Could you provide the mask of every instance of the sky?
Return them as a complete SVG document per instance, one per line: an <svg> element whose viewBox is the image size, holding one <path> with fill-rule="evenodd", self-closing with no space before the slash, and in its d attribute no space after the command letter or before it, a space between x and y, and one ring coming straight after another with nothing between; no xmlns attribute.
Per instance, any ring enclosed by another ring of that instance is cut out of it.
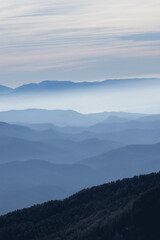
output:
<svg viewBox="0 0 160 240"><path fill-rule="evenodd" d="M45 80L57 80L88 81L101 80L114 78L155 77L160 77L160 0L154 0L77 0L0 0L0 84L13 87L32 82L39 82Z"/></svg>

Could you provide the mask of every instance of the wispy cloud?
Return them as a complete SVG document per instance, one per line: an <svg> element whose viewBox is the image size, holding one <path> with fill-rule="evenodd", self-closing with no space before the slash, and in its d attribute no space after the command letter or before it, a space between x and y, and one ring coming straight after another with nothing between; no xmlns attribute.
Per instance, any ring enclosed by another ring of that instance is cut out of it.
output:
<svg viewBox="0 0 160 240"><path fill-rule="evenodd" d="M148 1L150 0L121 0L80 0L44 0L23 0L19 1L5 0L0 0L0 68L1 74L4 74L16 71L37 71L69 66L83 66L85 61L85 67L88 59L88 63L101 56L122 58L151 56L152 57L160 56L160 50L159 46L160 40L160 17L159 13L160 9L160 2L157 0Z"/></svg>
<svg viewBox="0 0 160 240"><path fill-rule="evenodd" d="M151 33L137 34L131 35L121 36L120 39L125 40L141 41L158 41L158 45L159 44L160 38L160 32L149 32ZM156 42L155 43L156 45Z"/></svg>

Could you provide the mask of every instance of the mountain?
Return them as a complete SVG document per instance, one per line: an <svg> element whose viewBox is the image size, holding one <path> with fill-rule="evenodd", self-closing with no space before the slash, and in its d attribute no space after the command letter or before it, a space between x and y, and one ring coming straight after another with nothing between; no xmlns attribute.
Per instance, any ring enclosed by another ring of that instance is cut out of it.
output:
<svg viewBox="0 0 160 240"><path fill-rule="evenodd" d="M86 139L81 141L75 140L75 136L71 134L70 135L59 131L50 129L42 131L34 130L27 127L11 124L0 122L0 147L1 157L0 162L21 161L33 159L42 159L56 163L74 163L88 157L91 157L104 152L123 146L123 144L114 141L102 140L95 138Z"/></svg>
<svg viewBox="0 0 160 240"><path fill-rule="evenodd" d="M121 118L117 117L115 122L115 117L112 117L112 116L107 119L103 122L98 123L94 125L86 127L87 126L80 126L82 127L77 126L58 127L54 125L50 124L23 124L33 129L40 130L44 130L51 129L59 131L59 132L71 135L74 139L81 140L87 139L89 138L106 139L111 141L122 142L126 145L131 144L151 144L156 143L160 141L160 120L147 121L152 116L145 117L146 119L147 120L142 122L140 118L133 120L125 119L127 120L122 120L126 122L121 122ZM111 119L114 121L110 123ZM107 122L107 121L109 118L109 122Z"/></svg>
<svg viewBox="0 0 160 240"><path fill-rule="evenodd" d="M119 148L119 143L94 139L89 139L82 141L75 142L67 139L44 139L40 141L33 141L3 136L0 136L0 142L1 162L8 162L4 164L0 164L0 193L1 197L0 202L1 207L0 214L19 208L31 206L32 204L39 203L52 199L61 199L85 187L88 187L99 184L140 174L146 174L152 172L156 172L160 170L160 144L148 145L132 145ZM96 155L107 150L109 151L100 155ZM16 200L12 203L13 198ZM90 158L86 158L86 156L90 156ZM43 159L41 160L35 160L33 159ZM30 161L24 161L30 159ZM51 162L46 162L47 160Z"/></svg>
<svg viewBox="0 0 160 240"><path fill-rule="evenodd" d="M77 134L82 133L85 131L88 131L94 133L103 133L103 134L107 133L107 134L115 132L119 132L132 129L135 130L147 130L145 131L151 130L160 129L160 115L148 115L141 117L141 115L140 114L128 113L123 112L125 113L104 112L106 113L89 114L80 116L79 121L80 122L79 126L75 126L75 121L71 126L71 121L68 120L69 126L58 126L52 123L27 123L23 122L24 120L22 119L22 122L16 123L22 125L23 125L36 130L45 130L50 129L57 130L64 133L73 133ZM8 114L9 117L10 113L5 114L4 112L0 113L0 114L3 120L7 119L8 121L7 114ZM17 111L22 113L19 113L19 119L21 119L23 115L23 111ZM85 118L86 116L86 124L84 124L84 120L81 119L82 116ZM95 124L91 124L91 122L98 122ZM30 111L28 110L27 110L29 114L30 116ZM87 117L88 119L88 127L87 124ZM55 121L55 117L54 119L51 121ZM78 119L78 115L77 114L77 119ZM66 114L67 116L67 112L66 110ZM24 112L24 116L26 116L25 114ZM97 118L96 120L96 116L97 114ZM124 116L123 118L120 116ZM65 115L65 110L64 113ZM36 120L36 115L35 118ZM78 124L78 120L77 121Z"/></svg>
<svg viewBox="0 0 160 240"><path fill-rule="evenodd" d="M11 240L30 240L35 239L39 240L64 239L71 240L75 239L80 240L134 240L156 240L160 238L160 230L159 226L160 212L160 173L144 176L140 176L99 186L84 190L62 201L51 201L47 203L19 211L16 211L0 217L0 239Z"/></svg>
<svg viewBox="0 0 160 240"><path fill-rule="evenodd" d="M107 181L107 177L103 175L103 176L97 171L89 167L78 164L52 164L52 163L40 160L29 160L31 161L19 162L12 162L4 164L0 164L0 207L0 214L30 206L34 204L40 203L54 199L62 199L84 188L99 184Z"/></svg>
<svg viewBox="0 0 160 240"><path fill-rule="evenodd" d="M129 129L122 131L105 132L105 128L104 131L104 132L97 133L97 132L88 131L88 130L75 134L74 135L74 139L80 141L90 138L97 138L102 140L106 140L110 141L119 142L124 145L143 144L154 144L158 142L160 142L160 129L158 125L158 128L148 129Z"/></svg>
<svg viewBox="0 0 160 240"><path fill-rule="evenodd" d="M37 159L41 158L46 160L57 161L59 160L61 162L65 157L64 155L67 153L61 154L63 149L59 149L52 144L48 144L44 142L38 141L31 141L19 138L9 137L2 136L1 138L0 136L0 147L1 157L0 161L1 163L5 162L18 161L23 161L33 159ZM69 157L68 154L67 157Z"/></svg>
<svg viewBox="0 0 160 240"><path fill-rule="evenodd" d="M87 157L95 156L95 155L123 146L120 143L111 141L95 139L89 139L81 141L74 141L67 139L53 139L55 138L49 139L44 139L40 138L39 140L35 140L31 137L27 139L5 136L0 136L0 148L1 156L0 163L15 161L23 161L33 159L43 159L55 163L74 163L79 161Z"/></svg>
<svg viewBox="0 0 160 240"><path fill-rule="evenodd" d="M160 143L156 144L150 145L131 145L116 149L88 159L85 159L79 163L81 163L91 167L103 169L107 176L107 177L111 177L111 179L118 177L116 178L130 177L137 174L143 173L147 173L160 170Z"/></svg>
<svg viewBox="0 0 160 240"><path fill-rule="evenodd" d="M13 88L12 94L18 93L22 94L26 93L49 92L63 91L78 90L101 88L107 87L108 88L117 87L124 86L122 87L127 87L128 85L137 86L141 86L144 84L150 86L151 83L159 84L159 79L154 78L148 79L150 78L143 78L139 79L116 79L100 81L88 82L82 82L62 81L50 81L46 80L39 83L33 83L22 85L14 89Z"/></svg>
<svg viewBox="0 0 160 240"><path fill-rule="evenodd" d="M116 142L123 143L123 145L134 144L151 144L155 143L160 142L160 120L142 122L137 120L129 120L124 123L120 122L120 123L116 122L105 124L107 123L99 123L95 125L86 127L87 126L75 126L59 127L55 125L43 123L41 124L30 124L26 123L8 124L0 121L0 135L29 139L30 136L30 140L51 139L68 139L76 141L82 141L88 139L96 138L102 140L106 140ZM27 119L27 115L23 114L20 110L21 120L26 116L26 121L30 121ZM66 118L60 116L61 122L66 122ZM83 122L78 120L73 124L78 124L78 122ZM38 115L42 121L43 116ZM37 114L35 110L33 116ZM19 110L18 112L17 119L19 116ZM87 119L86 122L90 123ZM70 122L69 118L67 122ZM58 116L57 119L58 122Z"/></svg>
<svg viewBox="0 0 160 240"><path fill-rule="evenodd" d="M11 93L13 90L14 89L1 85L0 86L0 95L7 94Z"/></svg>
<svg viewBox="0 0 160 240"><path fill-rule="evenodd" d="M3 136L7 136L14 137L12 136L22 137L26 138L35 134L36 132L37 131L33 131L26 127L17 125L15 124L9 124L5 122L0 122L0 135Z"/></svg>
<svg viewBox="0 0 160 240"><path fill-rule="evenodd" d="M160 121L160 114L157 114L153 115L143 116L138 119L139 122L140 120L143 124L143 122L148 122L149 123L155 121Z"/></svg>
<svg viewBox="0 0 160 240"><path fill-rule="evenodd" d="M61 109L66 110L71 109L75 111L86 113L101 112L108 111L123 112L124 110L127 112L155 113L159 113L159 107L160 99L159 95L160 85L160 78L155 79L151 79L118 79L108 80L96 82L87 82L55 81L45 81L36 84L34 83L21 86L12 90L11 93L5 94L0 94L0 111L4 111L17 109L17 110L34 108L43 109ZM148 96L153 96L150 100L148 105ZM66 101L62 101L63 98Z"/></svg>
<svg viewBox="0 0 160 240"><path fill-rule="evenodd" d="M55 110L33 109L28 109L26 110L21 110L1 111L0 114L0 120L4 122L8 122L13 123L15 122L20 123L31 123L29 124L38 123L51 123L55 125L63 127L66 126L90 126L103 121L107 119L108 117L113 116L117 116L117 122L119 116L121 120L122 116L129 119L136 119L142 116L144 116L143 114L115 112L106 112L91 114L82 114L78 112L70 110Z"/></svg>
<svg viewBox="0 0 160 240"><path fill-rule="evenodd" d="M144 117L142 122L141 119L143 118L139 118L134 120L130 120L126 119L121 122L121 118L117 118L116 116L116 122L115 120L114 122L115 118L110 117L103 122L98 123L87 128L87 130L96 133L103 133L118 132L131 129L147 130L152 129L160 129L160 118L156 120L149 121L148 119L152 118L151 117L150 115L149 117ZM153 119L154 117L154 115L152 115ZM111 123L111 119L113 120Z"/></svg>
<svg viewBox="0 0 160 240"><path fill-rule="evenodd" d="M158 125L158 128L154 127L156 128L152 127L151 129L139 129L137 128L129 129L122 131L112 132L98 135L100 139L104 139L106 138L112 141L120 141L126 145L129 144L153 144L159 142L160 142L160 129Z"/></svg>
<svg viewBox="0 0 160 240"><path fill-rule="evenodd" d="M33 141L45 139L57 139L66 138L68 135L62 133L54 130L49 129L45 131L38 131L31 129L28 127L23 126L15 124L9 124L4 122L0 122L0 136L14 137L17 138L28 139Z"/></svg>

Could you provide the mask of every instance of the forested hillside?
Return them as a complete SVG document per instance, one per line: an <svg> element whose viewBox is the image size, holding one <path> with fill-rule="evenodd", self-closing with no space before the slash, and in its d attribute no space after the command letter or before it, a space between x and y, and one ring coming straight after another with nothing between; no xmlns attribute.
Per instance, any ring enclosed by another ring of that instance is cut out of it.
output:
<svg viewBox="0 0 160 240"><path fill-rule="evenodd" d="M0 239L7 240L46 240L54 239L55 240L100 240L155 240L160 239L160 173L156 174L144 175L130 179L126 179L110 183L84 190L63 201L52 201L44 204L31 207L31 208L18 211L0 217Z"/></svg>

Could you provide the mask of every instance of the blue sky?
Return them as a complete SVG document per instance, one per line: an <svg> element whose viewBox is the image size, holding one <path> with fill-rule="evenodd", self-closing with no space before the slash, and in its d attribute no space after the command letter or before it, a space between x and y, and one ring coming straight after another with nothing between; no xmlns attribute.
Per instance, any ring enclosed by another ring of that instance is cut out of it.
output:
<svg viewBox="0 0 160 240"><path fill-rule="evenodd" d="M160 6L160 0L120 0L49 0L20 0L0 0L0 78L0 84L6 85L14 87L25 83L38 82L45 80L58 80L87 81L101 80L111 78L144 77L153 77L160 76Z"/></svg>

